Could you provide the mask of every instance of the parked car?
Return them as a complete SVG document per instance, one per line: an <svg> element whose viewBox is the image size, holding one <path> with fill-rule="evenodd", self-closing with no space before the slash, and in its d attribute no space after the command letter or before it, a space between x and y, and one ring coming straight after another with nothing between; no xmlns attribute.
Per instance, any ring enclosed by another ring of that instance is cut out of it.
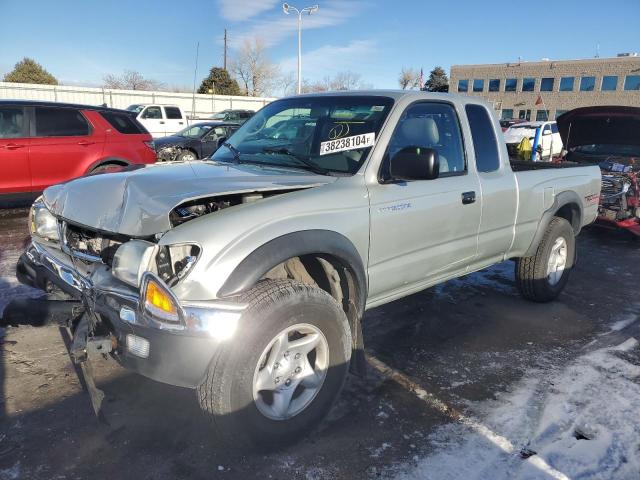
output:
<svg viewBox="0 0 640 480"><path fill-rule="evenodd" d="M249 110L237 110L229 109L210 115L208 119L226 122L232 122L236 123L241 124L253 116L256 112Z"/></svg>
<svg viewBox="0 0 640 480"><path fill-rule="evenodd" d="M273 101L244 124L207 162L159 164L133 171L80 179L49 188L32 208L32 242L17 264L17 279L31 286L54 285L85 308L86 315L69 322L74 332L72 355L81 363L89 355L110 353L126 367L162 382L195 389L201 409L228 443L273 446L296 441L326 415L341 389L349 366L358 374L365 370L361 319L364 311L502 261L514 258L516 283L523 297L540 303L554 300L567 284L576 256L575 236L596 217L601 175L597 166L523 162L510 165L500 128L490 105L477 98L412 91L363 91L304 95Z"/></svg>
<svg viewBox="0 0 640 480"><path fill-rule="evenodd" d="M208 157L214 152L238 129L239 125L231 123L215 122L200 122L190 126L175 134L170 136L159 138L154 141L159 161L189 161Z"/></svg>
<svg viewBox="0 0 640 480"><path fill-rule="evenodd" d="M167 136L177 132L183 129L189 124L185 113L179 106L175 105L143 104L134 104L127 107L127 111L130 111L135 117L151 134L154 138Z"/></svg>
<svg viewBox="0 0 640 480"><path fill-rule="evenodd" d="M91 173L136 164L148 164L157 161L151 135L124 111L100 107L35 101L17 101L1 100L0 105L0 163L2 170L0 177L0 206L15 206L30 203L48 186Z"/></svg>
<svg viewBox="0 0 640 480"><path fill-rule="evenodd" d="M558 127L567 151L564 160L587 164L599 165L602 172L602 183L599 210L596 224L601 226L625 229L640 237L640 108L623 106L598 106L579 108L565 113L558 118Z"/></svg>
<svg viewBox="0 0 640 480"><path fill-rule="evenodd" d="M541 135L539 139L538 148L535 154L535 161L550 161L556 156L562 154L563 145L562 140L559 134L557 125L555 121L543 122L523 122L512 125L504 132L504 138L507 145L508 152L511 157L517 157L518 153L518 146L524 138L528 138L533 145L537 129L540 129Z"/></svg>
<svg viewBox="0 0 640 480"><path fill-rule="evenodd" d="M508 128L514 125L525 122L527 120L521 119L503 119L499 121L503 132L507 130L508 130Z"/></svg>

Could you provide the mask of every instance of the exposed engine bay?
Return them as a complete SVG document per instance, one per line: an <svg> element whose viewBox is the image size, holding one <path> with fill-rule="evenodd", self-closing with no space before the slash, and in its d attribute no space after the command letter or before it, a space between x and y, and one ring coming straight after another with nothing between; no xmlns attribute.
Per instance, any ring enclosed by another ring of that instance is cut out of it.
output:
<svg viewBox="0 0 640 480"><path fill-rule="evenodd" d="M640 218L640 192L638 186L638 177L640 168L633 169L633 165L627 165L610 161L599 164L602 171L602 186L599 211L600 215L608 220L615 221L621 221L634 218Z"/></svg>

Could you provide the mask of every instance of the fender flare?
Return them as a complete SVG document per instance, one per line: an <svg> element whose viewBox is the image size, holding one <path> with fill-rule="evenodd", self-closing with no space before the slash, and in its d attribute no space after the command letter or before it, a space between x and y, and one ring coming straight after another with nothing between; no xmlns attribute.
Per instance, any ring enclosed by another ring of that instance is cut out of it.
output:
<svg viewBox="0 0 640 480"><path fill-rule="evenodd" d="M529 247L523 257L528 257L534 255L551 220L555 217L559 210L568 205L577 205L577 218L574 217L571 223L576 236L580 233L583 215L583 208L581 199L575 191L565 191L560 193L555 197L554 202L551 207L544 212L532 241Z"/></svg>
<svg viewBox="0 0 640 480"><path fill-rule="evenodd" d="M364 311L364 307L367 295L367 279L363 262L356 248L348 238L336 232L328 230L306 230L291 233L278 237L260 246L242 260L227 279L217 294L217 298L222 298L234 296L250 288L265 274L271 269L281 263L293 257L314 254L319 256L326 255L337 259L346 268L352 272L357 290L357 303L356 307L361 315Z"/></svg>

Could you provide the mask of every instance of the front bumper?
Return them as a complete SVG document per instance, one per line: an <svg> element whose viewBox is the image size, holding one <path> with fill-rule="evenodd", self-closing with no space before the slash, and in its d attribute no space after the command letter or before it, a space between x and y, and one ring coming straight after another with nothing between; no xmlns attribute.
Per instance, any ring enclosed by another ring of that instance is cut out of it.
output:
<svg viewBox="0 0 640 480"><path fill-rule="evenodd" d="M102 322L117 339L117 347L111 354L125 367L155 380L173 385L194 388L203 381L210 363L223 343L231 340L244 307L243 305L216 301L181 303L185 323L178 325L164 325L151 317L140 308L140 296L138 291L114 278L106 265L98 264L90 275L81 274L69 256L60 251L33 242L18 260L16 273L18 280L22 283L50 292L55 286L83 304L85 308L98 315ZM130 344L147 341L146 349L141 353L139 348L131 348Z"/></svg>

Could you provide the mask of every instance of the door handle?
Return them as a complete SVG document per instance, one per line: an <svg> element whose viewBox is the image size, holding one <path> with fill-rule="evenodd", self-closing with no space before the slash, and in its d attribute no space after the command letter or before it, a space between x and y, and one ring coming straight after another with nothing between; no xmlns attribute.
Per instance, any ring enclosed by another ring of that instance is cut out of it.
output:
<svg viewBox="0 0 640 480"><path fill-rule="evenodd" d="M93 144L96 142L85 141L81 141L77 143L77 144L81 146L88 146Z"/></svg>
<svg viewBox="0 0 640 480"><path fill-rule="evenodd" d="M22 145L11 143L8 144L3 147L6 148L8 150L13 150L25 147L27 145Z"/></svg>
<svg viewBox="0 0 640 480"><path fill-rule="evenodd" d="M161 124L162 124L166 123L163 121L158 122Z"/></svg>
<svg viewBox="0 0 640 480"><path fill-rule="evenodd" d="M469 192L463 192L462 195L462 204L470 204L475 202L476 200L476 195L475 191L471 191Z"/></svg>

